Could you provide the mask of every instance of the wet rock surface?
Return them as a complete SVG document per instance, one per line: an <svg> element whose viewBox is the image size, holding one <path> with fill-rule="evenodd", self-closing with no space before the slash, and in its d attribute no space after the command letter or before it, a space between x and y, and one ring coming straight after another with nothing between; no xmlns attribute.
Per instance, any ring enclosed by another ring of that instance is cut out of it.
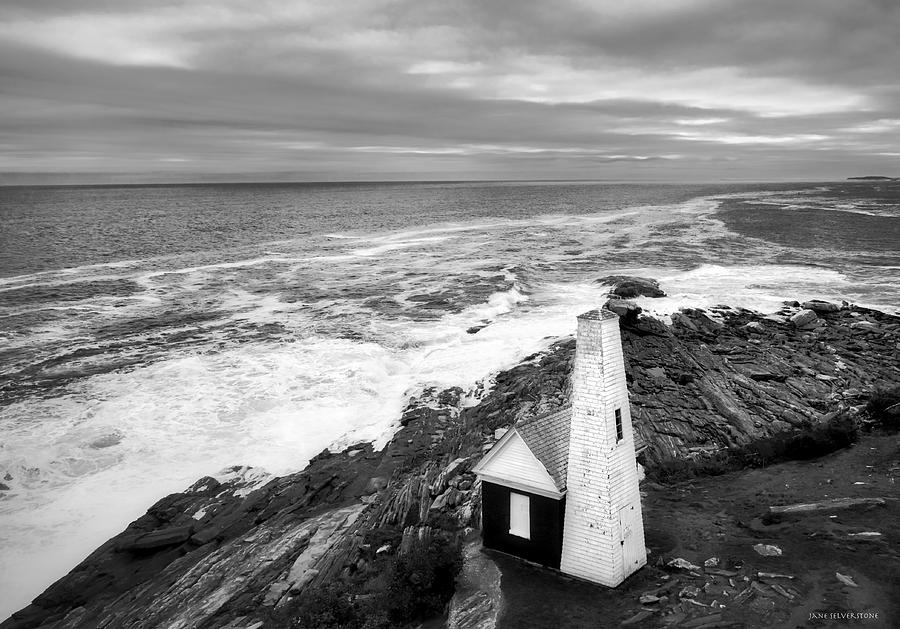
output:
<svg viewBox="0 0 900 629"><path fill-rule="evenodd" d="M666 296L666 294L660 287L659 283L655 279L634 276L612 275L598 279L597 283L611 285L613 286L610 292L610 296L625 298L632 298L643 296L656 298Z"/></svg>
<svg viewBox="0 0 900 629"><path fill-rule="evenodd" d="M447 535L470 538L480 519L480 486L469 470L507 427L520 418L554 410L570 402L574 339L565 339L498 376L476 406L466 405L462 389L430 390L409 401L394 439L379 453L368 444L356 444L339 453L322 452L301 472L275 479L250 468L234 468L221 475L202 479L183 492L167 496L1 626L5 629L99 627L184 627L241 629L290 626L292 612L307 591L338 580L376 581L379 562L432 535ZM874 387L900 385L900 317L855 307L822 310L801 329L790 320L800 310L799 303L771 316L726 307L684 310L672 316L671 326L642 315L620 321L635 428L648 446L640 457L651 475L673 460L695 462L715 452L736 450L758 441L827 423L840 413L856 417ZM772 533L781 525L753 521L763 507L725 509L692 489L678 493L647 482L647 514L696 510L707 530L695 533L648 529L648 546L701 567L710 556L722 557L725 569L749 578L741 584L705 565L698 580L656 565L635 575L643 587L620 618L638 627L699 621L698 610L711 617L691 626L724 626L708 590L729 587L730 601L751 587L743 602L761 613L792 601L773 586L808 597L813 586L809 581L767 584L727 558L739 554L744 561L791 561L791 545ZM454 602L458 626L493 626L476 612L482 608L503 626L511 626L510 604L498 612L497 601L508 599L505 584L502 597ZM832 526L826 533L844 544L888 544L896 531L879 523L846 533L879 532L884 535L848 537ZM832 569L823 596L842 592L835 570L858 580L860 591L870 591L873 580L843 565ZM839 495L830 483L828 496L796 496L779 504L860 496L868 484ZM751 549L755 543L778 544L788 558L760 557ZM577 584L573 591L597 592L595 586ZM647 610L633 607L645 595ZM483 574L494 575L489 564L480 567Z"/></svg>

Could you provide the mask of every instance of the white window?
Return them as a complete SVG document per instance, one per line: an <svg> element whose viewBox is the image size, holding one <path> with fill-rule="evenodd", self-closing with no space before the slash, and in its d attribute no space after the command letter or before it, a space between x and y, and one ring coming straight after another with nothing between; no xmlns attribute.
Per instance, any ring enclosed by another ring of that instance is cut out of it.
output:
<svg viewBox="0 0 900 629"><path fill-rule="evenodd" d="M512 492L510 494L510 525L509 534L528 539L530 539L530 501L528 496Z"/></svg>

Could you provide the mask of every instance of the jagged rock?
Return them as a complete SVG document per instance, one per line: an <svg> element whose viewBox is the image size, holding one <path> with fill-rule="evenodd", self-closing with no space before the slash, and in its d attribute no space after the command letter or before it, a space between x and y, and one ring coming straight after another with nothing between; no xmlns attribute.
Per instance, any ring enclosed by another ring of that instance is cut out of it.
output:
<svg viewBox="0 0 900 629"><path fill-rule="evenodd" d="M716 557L711 557L704 561L704 567L709 568L714 568L718 566L719 564L719 559Z"/></svg>
<svg viewBox="0 0 900 629"><path fill-rule="evenodd" d="M466 458L457 458L449 463L442 473L444 482L447 483L453 479L458 474L469 464L469 460Z"/></svg>
<svg viewBox="0 0 900 629"><path fill-rule="evenodd" d="M678 592L679 598L683 599L688 598L696 598L700 593L699 588L695 586L687 586Z"/></svg>
<svg viewBox="0 0 900 629"><path fill-rule="evenodd" d="M11 488L7 485L3 483L0 483L0 491L9 491L10 489Z"/></svg>
<svg viewBox="0 0 900 629"><path fill-rule="evenodd" d="M791 580L795 578L794 576L782 574L765 572L758 572L757 576L762 579L786 579Z"/></svg>
<svg viewBox="0 0 900 629"><path fill-rule="evenodd" d="M723 324L711 318L707 313L700 309L683 308L671 315L673 327L680 328L701 334L715 336L724 327Z"/></svg>
<svg viewBox="0 0 900 629"><path fill-rule="evenodd" d="M836 571L835 575L838 580L842 583L848 586L853 587L858 587L858 584L850 576L844 575Z"/></svg>
<svg viewBox="0 0 900 629"><path fill-rule="evenodd" d="M465 560L462 571L457 580L457 586L448 608L447 629L494 629L503 607L503 597L501 587L501 573L494 561L481 551L481 543L469 543L463 549Z"/></svg>
<svg viewBox="0 0 900 629"><path fill-rule="evenodd" d="M598 279L597 283L614 285L609 294L624 298L632 298L640 296L655 297L665 297L666 293L660 289L658 281L650 278L646 278L631 276L612 275Z"/></svg>
<svg viewBox="0 0 900 629"><path fill-rule="evenodd" d="M782 556L782 551L778 546L767 544L756 544L752 547L759 555L764 556Z"/></svg>
<svg viewBox="0 0 900 629"><path fill-rule="evenodd" d="M193 525L174 527L152 532L121 540L116 546L117 550L124 551L143 551L161 548L180 544L188 540L191 536L193 532Z"/></svg>
<svg viewBox="0 0 900 629"><path fill-rule="evenodd" d="M400 419L400 424L403 428L409 425L409 424L422 418L423 414L427 413L427 409L418 408L414 408L409 410L402 415Z"/></svg>
<svg viewBox="0 0 900 629"><path fill-rule="evenodd" d="M311 522L304 523L304 531L298 539L302 539L305 534L307 540L304 550L294 561L285 580L292 592L299 592L319 572L315 567L319 559L339 541L342 531L352 526L364 507L360 506L353 506L340 509L315 519Z"/></svg>
<svg viewBox="0 0 900 629"><path fill-rule="evenodd" d="M791 316L790 320L798 329L815 323L818 317L815 311L811 309L804 309Z"/></svg>
<svg viewBox="0 0 900 629"><path fill-rule="evenodd" d="M372 494L381 491L387 487L388 483L388 479L382 476L370 478L363 491L364 494Z"/></svg>
<svg viewBox="0 0 900 629"><path fill-rule="evenodd" d="M690 571L694 571L698 572L702 569L699 566L695 565L684 559L679 557L680 558L674 558L667 562L666 566Z"/></svg>
<svg viewBox="0 0 900 629"><path fill-rule="evenodd" d="M756 372L748 374L752 380L760 382L765 382L772 381L783 382L787 379L787 375L768 372Z"/></svg>

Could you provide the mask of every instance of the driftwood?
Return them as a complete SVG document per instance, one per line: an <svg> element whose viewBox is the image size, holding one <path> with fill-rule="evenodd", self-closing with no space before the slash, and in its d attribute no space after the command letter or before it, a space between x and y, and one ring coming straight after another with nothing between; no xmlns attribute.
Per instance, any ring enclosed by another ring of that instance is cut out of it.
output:
<svg viewBox="0 0 900 629"><path fill-rule="evenodd" d="M811 503L803 503L779 506L770 506L769 509L770 514L799 514L830 510L844 509L863 506L883 506L886 501L882 498L841 498L826 501Z"/></svg>

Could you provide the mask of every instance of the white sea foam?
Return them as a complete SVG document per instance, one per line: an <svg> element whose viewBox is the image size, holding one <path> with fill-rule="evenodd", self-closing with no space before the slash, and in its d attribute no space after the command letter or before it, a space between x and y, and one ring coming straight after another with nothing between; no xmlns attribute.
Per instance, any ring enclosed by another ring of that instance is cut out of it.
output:
<svg viewBox="0 0 900 629"><path fill-rule="evenodd" d="M302 468L308 459L323 448L367 439L382 445L390 435L408 396L426 386L469 386L546 345L547 337L572 332L576 312L596 302L597 286L575 299L563 288L564 302L519 313L528 298L516 287L490 295L486 303L433 323L386 323L380 332L409 340L393 349L378 343L314 337L292 343L243 345L213 354L187 355L128 371L91 377L60 398L16 403L5 410L6 443L0 468L12 472L14 492L0 504L0 542L13 550L2 557L0 586L8 596L10 612L69 568L88 551L118 531L161 495L182 489L198 477L235 463L257 466L278 474ZM88 444L115 430L122 441L97 450ZM475 335L465 333L468 324L489 317L496 322Z"/></svg>
<svg viewBox="0 0 900 629"><path fill-rule="evenodd" d="M228 466L245 463L277 474L300 469L317 451L366 439L382 445L391 435L407 398L427 386L474 388L477 382L547 346L553 338L574 332L576 315L603 304L608 288L593 281L605 274L634 274L658 278L669 298L637 300L648 311L664 315L683 307L708 307L723 303L774 312L784 299L854 299L856 284L836 270L788 265L695 263L708 246L736 236L714 217L719 200L705 198L672 205L629 207L590 214L554 214L533 218L451 223L377 234L330 234L320 249L311 251L305 239L281 241L278 251L210 264L208 254L174 256L153 262L82 266L83 277L131 278L143 291L131 297L95 300L91 308L31 330L31 342L58 352L94 346L93 330L139 318L171 317L164 332L201 331L196 342L165 347L164 360L82 379L52 398L22 400L3 409L4 445L0 450L0 476L8 469L14 477L12 494L0 499L0 546L10 549L0 555L0 617L19 607L163 495ZM498 291L456 313L429 310L425 321L413 296L466 299L465 281L496 282ZM681 265L628 267L604 262L623 247L659 262L675 247L684 249ZM18 282L79 281L77 272L24 275ZM397 299L398 311L386 314L364 302L373 294ZM161 332L136 326L127 340L140 353L140 344ZM253 330L266 324L279 324L287 332L274 340ZM215 320L179 321L180 314L212 314ZM107 359L101 355L62 365L61 369ZM739 242L750 250L757 245L744 237ZM488 323L474 335L466 330Z"/></svg>
<svg viewBox="0 0 900 629"><path fill-rule="evenodd" d="M435 236L431 237L427 237L404 239L396 240L375 246L352 250L351 254L357 256L368 257L377 256L389 252L396 251L402 249L417 247L428 244L432 244L448 240L450 236Z"/></svg>

